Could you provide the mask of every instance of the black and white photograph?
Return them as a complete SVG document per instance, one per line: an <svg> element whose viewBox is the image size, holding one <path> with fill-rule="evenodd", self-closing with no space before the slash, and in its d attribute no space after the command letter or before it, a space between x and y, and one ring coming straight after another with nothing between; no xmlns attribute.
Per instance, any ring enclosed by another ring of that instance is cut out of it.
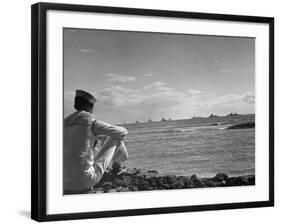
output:
<svg viewBox="0 0 281 224"><path fill-rule="evenodd" d="M133 8L49 3L39 3L32 6L32 66L31 98L32 108L31 207L31 218L38 221L47 221L160 214L274 206L274 18L258 16Z"/></svg>
<svg viewBox="0 0 281 224"><path fill-rule="evenodd" d="M14 0L3 1L1 15L1 51L2 55L1 106L1 223L30 223L49 222L63 224L133 224L172 224L177 223L200 224L274 224L280 220L281 202L278 191L281 187L281 139L281 76L280 55L281 25L280 1L272 0L255 2L242 0L183 1L137 0L97 0L29 1Z"/></svg>
<svg viewBox="0 0 281 224"><path fill-rule="evenodd" d="M111 193L145 191L153 191L181 189L187 191L194 188L255 187L255 78L255 38L248 37L151 32L143 32L119 30L85 29L63 27L63 188L64 196L72 194L88 194Z"/></svg>

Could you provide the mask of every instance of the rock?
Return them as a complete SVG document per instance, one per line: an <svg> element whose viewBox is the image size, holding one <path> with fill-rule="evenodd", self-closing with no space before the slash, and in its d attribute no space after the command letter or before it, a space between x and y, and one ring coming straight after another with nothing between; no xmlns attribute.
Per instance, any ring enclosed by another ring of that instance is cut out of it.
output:
<svg viewBox="0 0 281 224"><path fill-rule="evenodd" d="M193 174L190 179L191 181L197 179L197 176L194 174Z"/></svg>
<svg viewBox="0 0 281 224"><path fill-rule="evenodd" d="M135 175L140 173L140 169L134 168L132 169L128 169L126 175L131 175L129 176L134 175Z"/></svg>
<svg viewBox="0 0 281 224"><path fill-rule="evenodd" d="M139 185L138 183L139 188L143 188L145 186L149 186L149 182L145 179L139 179Z"/></svg>
<svg viewBox="0 0 281 224"><path fill-rule="evenodd" d="M112 165L112 169L113 173L114 171L118 172L121 168L121 164L119 163L115 163L115 161Z"/></svg>
<svg viewBox="0 0 281 224"><path fill-rule="evenodd" d="M133 179L132 184L133 185L138 186L139 184L139 180L137 179Z"/></svg>
<svg viewBox="0 0 281 224"><path fill-rule="evenodd" d="M161 186L165 189L170 189L170 185L168 184L164 184Z"/></svg>
<svg viewBox="0 0 281 224"><path fill-rule="evenodd" d="M249 185L255 185L255 176L253 175L249 175L248 180Z"/></svg>
<svg viewBox="0 0 281 224"><path fill-rule="evenodd" d="M158 175L158 172L154 170L149 170L151 171L142 172L142 173L146 178L155 177Z"/></svg>
<svg viewBox="0 0 281 224"><path fill-rule="evenodd" d="M157 190L164 190L166 188L162 187L157 187Z"/></svg>
<svg viewBox="0 0 281 224"><path fill-rule="evenodd" d="M95 194L98 193L107 193L103 190L95 190L91 192Z"/></svg>
<svg viewBox="0 0 281 224"><path fill-rule="evenodd" d="M98 188L93 188L91 191L91 193L104 193L104 188L100 187L96 187Z"/></svg>
<svg viewBox="0 0 281 224"><path fill-rule="evenodd" d="M136 176L133 177L136 177L140 179L142 179L146 178L146 175L142 172L140 172L134 175Z"/></svg>
<svg viewBox="0 0 281 224"><path fill-rule="evenodd" d="M112 188L112 184L113 186L112 182L111 182L107 181L109 182L104 182L102 185L103 188L108 189Z"/></svg>
<svg viewBox="0 0 281 224"><path fill-rule="evenodd" d="M240 129L251 128L255 128L255 122L245 122L247 123L243 123L234 125L227 127L227 129Z"/></svg>
<svg viewBox="0 0 281 224"><path fill-rule="evenodd" d="M189 184L188 182L185 186L185 188L194 188L194 185L193 184L189 182Z"/></svg>
<svg viewBox="0 0 281 224"><path fill-rule="evenodd" d="M216 176L212 178L213 181L222 182L223 181L227 181L228 179L228 175L224 173L219 173L217 174L216 175Z"/></svg>
<svg viewBox="0 0 281 224"><path fill-rule="evenodd" d="M224 173L217 173L214 177L210 178L200 178L195 175L189 176L181 176L169 175L159 176L157 171L154 170L148 171L137 169L133 169L121 176L116 175L111 173L106 174L99 184L92 188L88 193L108 193L115 192L138 191L160 190L171 189L198 188L209 187L234 186L251 185L255 185L255 175L248 175L233 177L228 177L228 175Z"/></svg>
<svg viewBox="0 0 281 224"><path fill-rule="evenodd" d="M249 182L247 178L243 176L238 176L240 177L235 177L229 178L227 182L226 183L227 186L238 186L249 185Z"/></svg>
<svg viewBox="0 0 281 224"><path fill-rule="evenodd" d="M187 186L189 182L190 178L191 177L180 176L179 178L178 176L178 181L182 182L183 184L184 182L184 186Z"/></svg>
<svg viewBox="0 0 281 224"><path fill-rule="evenodd" d="M138 191L139 190L137 186L133 185L135 186L131 186L131 190L134 191Z"/></svg>
<svg viewBox="0 0 281 224"><path fill-rule="evenodd" d="M142 184L137 188L142 191L147 190L151 189L150 188L148 184L144 183Z"/></svg>
<svg viewBox="0 0 281 224"><path fill-rule="evenodd" d="M146 172L152 173L154 173L158 174L158 171L154 170L150 170Z"/></svg>
<svg viewBox="0 0 281 224"><path fill-rule="evenodd" d="M125 192L129 191L129 188L127 187L120 187L116 189L116 192Z"/></svg>
<svg viewBox="0 0 281 224"><path fill-rule="evenodd" d="M156 184L159 188L160 187L164 184L165 184L163 180L164 179L160 177L156 179Z"/></svg>
<svg viewBox="0 0 281 224"><path fill-rule="evenodd" d="M184 188L185 187L185 183L183 181L179 181L177 185L178 188Z"/></svg>
<svg viewBox="0 0 281 224"><path fill-rule="evenodd" d="M203 180L206 186L211 187L216 187L220 185L221 184L212 180L207 180L209 179L205 180L207 179Z"/></svg>
<svg viewBox="0 0 281 224"><path fill-rule="evenodd" d="M133 179L132 177L128 176L123 176L123 181L127 184L131 184Z"/></svg>
<svg viewBox="0 0 281 224"><path fill-rule="evenodd" d="M171 188L174 189L180 189L184 188L185 185L182 181L178 180L173 184L172 184Z"/></svg>
<svg viewBox="0 0 281 224"><path fill-rule="evenodd" d="M117 192L117 189L111 189L109 190L108 190L105 192L103 193L108 193Z"/></svg>
<svg viewBox="0 0 281 224"><path fill-rule="evenodd" d="M170 175L166 176L166 181L168 184L172 184L176 182L176 176L174 175Z"/></svg>
<svg viewBox="0 0 281 224"><path fill-rule="evenodd" d="M164 184L167 184L167 180L165 176L161 177L161 178Z"/></svg>
<svg viewBox="0 0 281 224"><path fill-rule="evenodd" d="M121 187L119 186L123 187L127 187L128 185L129 184L120 179L114 179L113 182L113 186L116 187Z"/></svg>
<svg viewBox="0 0 281 224"><path fill-rule="evenodd" d="M158 184L156 184L156 179L154 178L149 178L148 181L150 186L154 187Z"/></svg>
<svg viewBox="0 0 281 224"><path fill-rule="evenodd" d="M203 181L198 178L197 177L196 175L192 175L190 179L191 184L190 182L190 184L195 187L206 187L206 186Z"/></svg>

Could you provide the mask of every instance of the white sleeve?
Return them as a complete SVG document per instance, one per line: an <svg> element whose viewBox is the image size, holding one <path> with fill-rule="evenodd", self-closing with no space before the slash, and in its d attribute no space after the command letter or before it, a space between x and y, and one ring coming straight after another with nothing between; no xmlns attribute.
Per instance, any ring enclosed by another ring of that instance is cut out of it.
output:
<svg viewBox="0 0 281 224"><path fill-rule="evenodd" d="M112 125L102 121L96 120L93 124L92 128L93 134L97 136L102 135L111 137L115 139L120 139L122 140L128 133L126 129L124 127Z"/></svg>

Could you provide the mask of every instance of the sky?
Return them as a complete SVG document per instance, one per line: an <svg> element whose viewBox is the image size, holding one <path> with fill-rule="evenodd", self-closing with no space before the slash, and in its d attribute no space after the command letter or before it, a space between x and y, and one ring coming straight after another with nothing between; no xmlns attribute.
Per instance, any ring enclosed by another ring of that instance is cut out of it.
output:
<svg viewBox="0 0 281 224"><path fill-rule="evenodd" d="M181 119L190 118L194 116L207 116L211 114L223 115L233 112L245 114L255 112L255 39L249 38L179 34L119 31L76 29L64 28L63 38L64 48L64 116L74 112L73 103L76 89L81 89L91 93L99 100L95 105L94 113L97 119L113 123L129 123L137 121L158 120L162 118Z"/></svg>

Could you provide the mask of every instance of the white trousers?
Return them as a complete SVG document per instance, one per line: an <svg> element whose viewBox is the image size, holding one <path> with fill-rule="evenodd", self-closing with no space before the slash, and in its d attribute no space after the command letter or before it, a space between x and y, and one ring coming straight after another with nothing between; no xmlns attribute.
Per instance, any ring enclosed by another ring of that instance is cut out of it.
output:
<svg viewBox="0 0 281 224"><path fill-rule="evenodd" d="M87 171L87 173L91 179L92 186L95 186L102 178L104 173L109 167L112 162L121 163L128 159L128 154L127 150L123 141L111 138L112 137L107 137L105 141L100 150L95 152L95 157L99 157L94 163ZM100 153L102 153L103 152L102 156Z"/></svg>

